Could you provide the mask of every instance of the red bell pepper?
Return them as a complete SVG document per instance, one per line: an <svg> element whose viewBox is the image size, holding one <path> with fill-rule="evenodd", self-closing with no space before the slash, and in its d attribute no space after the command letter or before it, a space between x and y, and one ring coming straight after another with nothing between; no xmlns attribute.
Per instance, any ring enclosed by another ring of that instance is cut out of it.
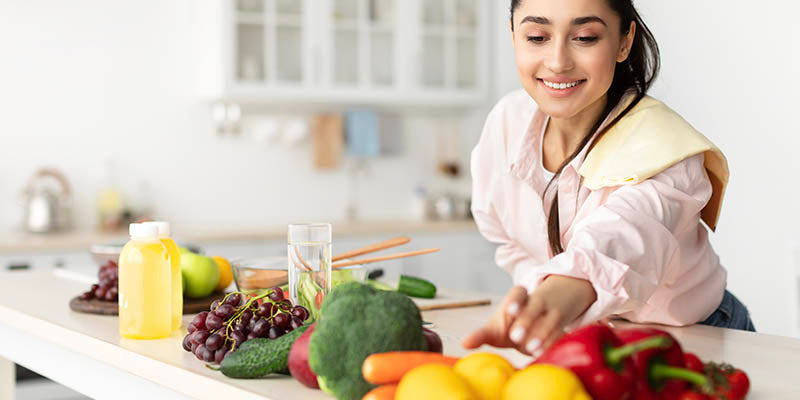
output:
<svg viewBox="0 0 800 400"><path fill-rule="evenodd" d="M534 363L545 363L557 365L572 371L577 375L594 400L610 400L633 399L633 385L636 380L636 371L630 356L640 351L671 345L668 337L650 337L636 343L624 344L609 327L599 324L591 324L563 336L541 355Z"/></svg>
<svg viewBox="0 0 800 400"><path fill-rule="evenodd" d="M736 368L729 364L719 364L711 362L703 365L703 369L707 382L684 392L678 400L739 400L744 399L748 392L750 384L749 379L745 372Z"/></svg>
<svg viewBox="0 0 800 400"><path fill-rule="evenodd" d="M687 368L684 354L678 342L667 332L652 328L645 328L641 329L632 329L616 330L616 335L625 343L635 343L651 337L667 337L671 343L669 347L647 349L633 354L631 358L639 378L634 385L634 399L641 400L657 399L676 400L687 389L687 382L702 385L706 384L706 379L702 374Z"/></svg>

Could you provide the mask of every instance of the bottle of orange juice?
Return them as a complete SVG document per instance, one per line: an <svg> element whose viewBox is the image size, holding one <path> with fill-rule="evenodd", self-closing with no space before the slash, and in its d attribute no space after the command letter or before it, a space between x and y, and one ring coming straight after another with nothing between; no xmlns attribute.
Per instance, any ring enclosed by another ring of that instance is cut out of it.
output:
<svg viewBox="0 0 800 400"><path fill-rule="evenodd" d="M144 224L156 226L158 230L158 237L167 249L169 255L171 272L172 286L171 304L172 306L172 330L176 330L180 328L182 320L183 303L182 282L182 275L180 263L180 254L177 244L170 237L171 232L169 222L157 221L155 222L145 222Z"/></svg>
<svg viewBox="0 0 800 400"><path fill-rule="evenodd" d="M118 280L119 294L119 328L121 336L133 339L155 339L168 337L172 330L172 285L169 254L165 246L158 237L157 226L138 224L131 224L129 228L131 239L124 247L119 258L119 276Z"/></svg>

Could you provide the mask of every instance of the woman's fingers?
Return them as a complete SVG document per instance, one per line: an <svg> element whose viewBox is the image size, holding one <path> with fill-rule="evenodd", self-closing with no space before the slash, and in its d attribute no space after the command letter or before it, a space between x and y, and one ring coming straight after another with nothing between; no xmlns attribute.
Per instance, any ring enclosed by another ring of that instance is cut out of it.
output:
<svg viewBox="0 0 800 400"><path fill-rule="evenodd" d="M527 300L527 302L525 306L516 317L513 323L511 324L508 335L509 339L519 347L523 347L525 343L525 340L531 333L536 321L544 311L544 304L540 298L533 296Z"/></svg>
<svg viewBox="0 0 800 400"><path fill-rule="evenodd" d="M492 334L490 326L485 326L473 332L468 336L462 340L462 346L466 349L472 349L477 348L484 344L488 344L492 339Z"/></svg>
<svg viewBox="0 0 800 400"><path fill-rule="evenodd" d="M549 309L542 317L537 320L524 344L526 353L536 356L549 346L556 338L560 337L561 331L560 327L561 321L561 315L559 311L555 309Z"/></svg>
<svg viewBox="0 0 800 400"><path fill-rule="evenodd" d="M506 317L505 320L510 323L527 304L527 300L528 296L527 291L523 286L513 286L504 299L501 309L504 313Z"/></svg>
<svg viewBox="0 0 800 400"><path fill-rule="evenodd" d="M497 347L509 347L514 345L508 341L508 328L514 320L515 316L519 313L521 308L525 306L527 301L527 293L524 287L518 286L514 286L505 297L489 322L485 326L478 329L462 340L462 346L467 349L473 349L485 344Z"/></svg>

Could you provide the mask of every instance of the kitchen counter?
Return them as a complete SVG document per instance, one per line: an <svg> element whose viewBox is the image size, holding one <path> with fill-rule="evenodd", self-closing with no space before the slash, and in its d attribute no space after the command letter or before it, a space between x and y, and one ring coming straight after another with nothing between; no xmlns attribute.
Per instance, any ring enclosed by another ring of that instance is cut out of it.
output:
<svg viewBox="0 0 800 400"><path fill-rule="evenodd" d="M90 231L75 231L62 233L40 234L17 232L8 232L0 233L0 253L7 252L25 253L30 252L81 249L89 249L90 245L114 242L126 242L128 235L125 231L113 233ZM433 221L401 221L377 221L333 222L333 232L335 236L430 233L451 232L478 232L473 220ZM173 227L174 237L179 240L200 244L210 242L278 240L286 240L286 224L254 228L244 228L196 229Z"/></svg>
<svg viewBox="0 0 800 400"><path fill-rule="evenodd" d="M71 312L68 306L69 299L87 289L85 283L64 278L49 271L8 273L0 282L0 356L0 398L7 399L13 391L11 360L95 399L145 398L196 399L224 398L247 399L330 399L323 392L308 389L289 377L275 377L253 380L234 380L208 368L189 353L182 349L181 342L192 316L184 316L184 328L167 339L146 341L121 339L117 331L117 318ZM749 373L752 384L750 400L798 399L800 394L796 381L800 376L800 340L768 335L702 326L666 329L676 336L685 349L696 353L705 360L728 361ZM441 336L446 354L458 356L466 353L459 345L460 340L473 329L486 321L493 310L493 306L474 307L423 312L423 316ZM503 355L518 367L526 364L529 358L512 350L483 348ZM615 322L623 326L629 323Z"/></svg>

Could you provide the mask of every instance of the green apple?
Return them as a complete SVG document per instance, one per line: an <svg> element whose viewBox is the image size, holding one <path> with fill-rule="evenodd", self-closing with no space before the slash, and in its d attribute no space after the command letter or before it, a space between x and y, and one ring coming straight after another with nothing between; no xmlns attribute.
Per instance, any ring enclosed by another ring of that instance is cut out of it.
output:
<svg viewBox="0 0 800 400"><path fill-rule="evenodd" d="M212 258L188 252L181 254L181 266L182 274L186 281L186 286L184 292L185 296L191 298L200 298L205 297L211 294L217 286L219 279L219 269L216 263Z"/></svg>
<svg viewBox="0 0 800 400"><path fill-rule="evenodd" d="M180 254L187 253L193 253L188 249L187 248L180 246L178 246L178 249Z"/></svg>

